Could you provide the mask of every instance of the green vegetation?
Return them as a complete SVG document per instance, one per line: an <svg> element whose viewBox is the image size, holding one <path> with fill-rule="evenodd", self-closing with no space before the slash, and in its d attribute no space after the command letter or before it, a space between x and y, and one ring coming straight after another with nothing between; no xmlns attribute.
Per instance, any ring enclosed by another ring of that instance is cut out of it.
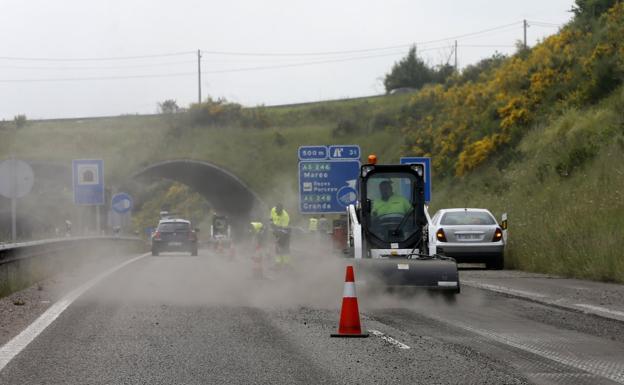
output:
<svg viewBox="0 0 624 385"><path fill-rule="evenodd" d="M498 215L507 211L510 219L510 241L507 267L624 283L624 256L618 244L624 225L624 91L624 3L604 0L577 0L575 20L534 48L519 50L513 57L493 56L441 80L431 80L416 93L291 106L246 108L222 99L209 99L182 112L173 101L162 102L159 116L32 122L17 130L13 121L0 126L0 154L14 153L26 159L67 160L80 157L104 158L108 184L117 185L141 168L161 159L191 158L209 161L225 168L242 178L268 202L279 197L293 213L296 209L296 148L302 144L358 143L365 154L375 152L382 162L396 162L401 155L432 156L434 165L434 208L457 206L488 207ZM138 225L152 224L154 212L176 185L162 184L154 188L136 218ZM176 205L189 208L205 204L195 195L181 189L175 195Z"/></svg>
<svg viewBox="0 0 624 385"><path fill-rule="evenodd" d="M416 55L416 47L412 47L407 56L393 66L392 70L385 76L384 85L387 92L397 89L405 88L418 89L422 88L425 84L434 83L444 84L451 75L455 72L455 68L448 64L442 65L435 68L430 67L421 59Z"/></svg>
<svg viewBox="0 0 624 385"><path fill-rule="evenodd" d="M143 202L141 209L132 217L134 227L138 231L147 227L152 227L160 220L159 213L163 210L177 214L184 218L190 219L194 226L201 227L203 222L208 218L211 212L210 206L201 195L191 190L186 186L177 182L165 181L149 186L143 191L140 198Z"/></svg>

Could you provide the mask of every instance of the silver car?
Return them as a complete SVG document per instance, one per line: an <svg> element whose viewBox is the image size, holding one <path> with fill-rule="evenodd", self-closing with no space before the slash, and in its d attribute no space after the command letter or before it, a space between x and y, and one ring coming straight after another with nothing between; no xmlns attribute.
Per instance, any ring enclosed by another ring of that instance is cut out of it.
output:
<svg viewBox="0 0 624 385"><path fill-rule="evenodd" d="M436 246L436 253L455 258L458 263L485 263L488 269L503 269L504 263L505 236L503 231L492 214L487 209L462 208L440 210L433 216L429 229L429 243Z"/></svg>

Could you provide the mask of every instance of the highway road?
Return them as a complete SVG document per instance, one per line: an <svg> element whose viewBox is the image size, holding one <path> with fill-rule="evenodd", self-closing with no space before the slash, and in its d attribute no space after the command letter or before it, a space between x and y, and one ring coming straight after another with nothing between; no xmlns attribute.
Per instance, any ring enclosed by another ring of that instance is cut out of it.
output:
<svg viewBox="0 0 624 385"><path fill-rule="evenodd" d="M425 294L403 297L367 292L364 287L358 287L363 326L372 335L365 339L334 339L329 336L337 328L344 273L344 262L333 258L309 258L299 262L296 271L280 274L265 270L268 280L251 279L252 263L244 252L232 257L202 250L198 257L172 253L127 260L124 265L59 301L63 307L42 331L33 331L32 342L12 352L0 352L6 363L0 374L0 384L383 384L624 384L624 323L555 306L511 297L506 294L465 286L455 303L445 303L443 299ZM469 272L462 272L462 279L483 282L502 272Z"/></svg>

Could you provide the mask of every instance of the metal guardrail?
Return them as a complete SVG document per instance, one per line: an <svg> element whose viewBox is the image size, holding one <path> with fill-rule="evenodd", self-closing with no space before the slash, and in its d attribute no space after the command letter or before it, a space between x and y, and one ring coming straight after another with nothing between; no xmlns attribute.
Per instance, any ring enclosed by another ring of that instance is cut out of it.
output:
<svg viewBox="0 0 624 385"><path fill-rule="evenodd" d="M95 236L87 236L83 237L75 237L48 239L26 242L0 244L0 265L2 265L26 258L30 258L85 246L95 243L108 242L113 241L127 243L134 243L138 246L146 243L143 239L136 237Z"/></svg>

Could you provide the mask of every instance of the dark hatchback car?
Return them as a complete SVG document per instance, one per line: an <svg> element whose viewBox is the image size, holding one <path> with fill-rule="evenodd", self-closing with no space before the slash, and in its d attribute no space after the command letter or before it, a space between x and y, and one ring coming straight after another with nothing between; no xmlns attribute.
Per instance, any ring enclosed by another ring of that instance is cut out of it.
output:
<svg viewBox="0 0 624 385"><path fill-rule="evenodd" d="M192 229L190 221L181 219L168 219L166 220L161 220L157 228L152 235L152 246L151 251L153 256L157 256L160 252L171 251L183 251L190 252L192 256L198 256L198 246L196 230Z"/></svg>

